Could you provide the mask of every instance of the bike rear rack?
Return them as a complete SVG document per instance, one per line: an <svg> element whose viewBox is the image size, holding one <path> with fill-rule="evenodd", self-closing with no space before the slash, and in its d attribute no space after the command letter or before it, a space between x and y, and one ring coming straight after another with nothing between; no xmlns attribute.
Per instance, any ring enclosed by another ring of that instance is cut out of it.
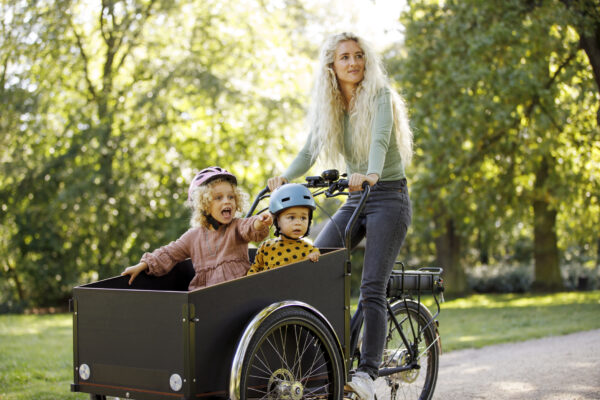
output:
<svg viewBox="0 0 600 400"><path fill-rule="evenodd" d="M406 270L404 263L400 261L396 261L396 265L401 265L401 270L393 270L389 280L388 279L387 294L387 298L394 298L403 300L407 298L413 298L416 294L417 302L420 307L421 301L421 295L425 293L431 293L436 304L437 311L432 317L432 322L434 322L440 313L440 302L444 302L443 293L444 289L442 276L443 268L439 267L422 267L415 270ZM423 327L423 330L427 328L429 324ZM438 301L438 295L441 297Z"/></svg>

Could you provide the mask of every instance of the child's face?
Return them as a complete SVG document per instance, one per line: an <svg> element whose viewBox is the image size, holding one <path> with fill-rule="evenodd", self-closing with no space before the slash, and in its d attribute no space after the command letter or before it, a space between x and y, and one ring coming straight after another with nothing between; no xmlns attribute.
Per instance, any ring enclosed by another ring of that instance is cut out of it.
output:
<svg viewBox="0 0 600 400"><path fill-rule="evenodd" d="M280 232L285 235L293 239L297 239L304 236L308 228L309 218L309 209L306 207L296 206L298 207L292 207L281 212L277 218Z"/></svg>
<svg viewBox="0 0 600 400"><path fill-rule="evenodd" d="M223 181L217 183L212 186L212 200L209 207L209 212L211 216L221 224L227 224L231 222L235 215L235 211L237 207L235 199L235 194L234 189L231 183Z"/></svg>

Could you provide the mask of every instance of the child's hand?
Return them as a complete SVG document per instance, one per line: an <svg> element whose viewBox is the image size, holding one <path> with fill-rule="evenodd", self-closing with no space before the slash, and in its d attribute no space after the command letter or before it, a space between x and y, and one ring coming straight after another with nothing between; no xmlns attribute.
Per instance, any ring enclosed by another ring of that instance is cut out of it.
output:
<svg viewBox="0 0 600 400"><path fill-rule="evenodd" d="M121 274L121 276L130 275L130 279L128 283L130 285L131 285L133 281L141 272L145 271L148 267L148 265L144 262L140 262L139 264L126 268Z"/></svg>
<svg viewBox="0 0 600 400"><path fill-rule="evenodd" d="M257 230L261 230L266 227L268 228L272 225L273 221L272 217L270 213L264 212L266 213L259 214L258 218L255 220L254 224L254 228Z"/></svg>
<svg viewBox="0 0 600 400"><path fill-rule="evenodd" d="M318 250L314 250L316 251L309 253L308 258L313 262L317 262L319 258L320 252Z"/></svg>

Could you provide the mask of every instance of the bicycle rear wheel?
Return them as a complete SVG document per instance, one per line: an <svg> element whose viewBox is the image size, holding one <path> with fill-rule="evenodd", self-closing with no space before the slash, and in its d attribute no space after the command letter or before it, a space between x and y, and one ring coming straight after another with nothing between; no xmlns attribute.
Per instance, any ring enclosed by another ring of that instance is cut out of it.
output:
<svg viewBox="0 0 600 400"><path fill-rule="evenodd" d="M399 372L386 376L380 376L375 382L377 399L388 399L392 400L409 399L429 400L433 395L437 379L440 349L436 328L430 312L426 307L412 300L395 302L392 306L393 313L401 328L410 346L417 348L417 363L419 367ZM383 358L380 373L384 373L386 368L391 368L407 366L411 364L410 354L398 331L392 319L388 317L388 333L383 353Z"/></svg>

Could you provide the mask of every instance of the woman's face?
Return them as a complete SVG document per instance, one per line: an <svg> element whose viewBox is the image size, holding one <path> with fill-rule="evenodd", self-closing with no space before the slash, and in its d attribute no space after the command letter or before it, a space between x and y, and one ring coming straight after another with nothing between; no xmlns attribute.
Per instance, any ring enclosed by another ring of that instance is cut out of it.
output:
<svg viewBox="0 0 600 400"><path fill-rule="evenodd" d="M365 61L364 54L358 43L353 40L347 40L338 43L334 56L333 68L339 83L342 84L351 84L355 86L359 84L364 79Z"/></svg>
<svg viewBox="0 0 600 400"><path fill-rule="evenodd" d="M221 224L229 224L235 216L236 206L236 199L234 189L232 184L226 181L222 181L212 185L212 200L209 207L209 212L211 216Z"/></svg>

